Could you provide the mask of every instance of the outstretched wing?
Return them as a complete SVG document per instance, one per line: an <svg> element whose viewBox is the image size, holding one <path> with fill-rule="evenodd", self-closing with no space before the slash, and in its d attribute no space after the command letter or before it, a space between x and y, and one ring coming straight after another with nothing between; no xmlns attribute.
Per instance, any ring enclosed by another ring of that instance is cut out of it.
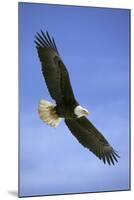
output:
<svg viewBox="0 0 134 200"><path fill-rule="evenodd" d="M47 31L45 35L43 31L41 31L41 34L37 33L36 37L35 35L36 41L35 39L36 46L40 60L42 65L42 69L43 75L45 79L49 92L51 96L56 102L58 104L62 103L63 99L65 101L71 102L69 101L75 101L74 95L73 92L70 81L68 72L61 58L57 49L56 44L53 37L51 39L48 33Z"/></svg>
<svg viewBox="0 0 134 200"><path fill-rule="evenodd" d="M78 140L83 146L87 148L92 152L100 159L102 159L105 164L106 162L110 165L112 164L114 165L116 160L116 162L118 162L117 158L119 158L119 155L117 153L108 142L104 137L93 125L86 117L80 117L82 118L72 119L65 119L65 122L68 127L72 133Z"/></svg>

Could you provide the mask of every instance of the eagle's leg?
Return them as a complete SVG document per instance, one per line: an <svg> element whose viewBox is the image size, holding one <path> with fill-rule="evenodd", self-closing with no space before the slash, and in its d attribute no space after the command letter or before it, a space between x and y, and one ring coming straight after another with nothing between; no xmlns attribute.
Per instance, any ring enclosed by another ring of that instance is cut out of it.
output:
<svg viewBox="0 0 134 200"><path fill-rule="evenodd" d="M45 100L41 100L39 104L39 108L38 109L39 115L42 120L49 125L53 127L57 127L59 124L62 118L59 117L56 112L55 107L57 105L52 104L52 103Z"/></svg>

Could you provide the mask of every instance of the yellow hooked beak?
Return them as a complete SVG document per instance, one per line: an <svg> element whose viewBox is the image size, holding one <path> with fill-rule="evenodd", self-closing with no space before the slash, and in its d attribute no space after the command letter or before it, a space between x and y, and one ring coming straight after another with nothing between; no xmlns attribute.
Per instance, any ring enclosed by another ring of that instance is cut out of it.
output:
<svg viewBox="0 0 134 200"><path fill-rule="evenodd" d="M86 116L89 115L89 111L87 110L83 110L83 114Z"/></svg>

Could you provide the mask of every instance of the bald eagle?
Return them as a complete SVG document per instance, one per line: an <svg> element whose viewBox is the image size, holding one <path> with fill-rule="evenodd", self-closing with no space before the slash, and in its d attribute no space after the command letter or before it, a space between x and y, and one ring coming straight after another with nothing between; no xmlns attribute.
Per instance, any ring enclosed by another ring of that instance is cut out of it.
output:
<svg viewBox="0 0 134 200"><path fill-rule="evenodd" d="M65 123L71 132L83 146L90 150L93 153L101 160L105 163L112 164L114 165L118 160L119 156L117 152L112 147L105 138L95 127L86 117L89 113L87 109L82 107L76 99L73 92L68 72L62 60L57 48L54 38L49 35L47 30L45 34L42 30L41 32L36 34L35 39L36 46L39 58L41 62L42 70L43 75L48 89L51 96L55 101L55 104L52 103L45 100L41 100L39 104L38 112L40 117L44 122L53 127L57 127L62 119L64 119Z"/></svg>

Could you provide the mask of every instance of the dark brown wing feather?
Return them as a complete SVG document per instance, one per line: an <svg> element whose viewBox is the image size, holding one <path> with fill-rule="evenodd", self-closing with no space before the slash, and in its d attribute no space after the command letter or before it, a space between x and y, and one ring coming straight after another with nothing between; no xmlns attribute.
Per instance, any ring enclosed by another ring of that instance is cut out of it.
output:
<svg viewBox="0 0 134 200"><path fill-rule="evenodd" d="M92 152L100 159L102 159L105 164L106 162L110 165L113 164L114 166L115 162L118 162L117 158L119 158L118 154L117 153L108 142L104 137L93 125L86 117L80 117L82 118L72 119L65 119L65 122L68 127L72 133L78 140L83 146L87 148Z"/></svg>
<svg viewBox="0 0 134 200"><path fill-rule="evenodd" d="M45 79L49 92L51 96L56 102L58 104L64 103L67 102L73 102L76 100L75 99L71 85L68 72L61 58L57 49L56 44L53 37L51 38L48 33L47 31L45 35L43 31L41 31L41 34L37 33L36 37L35 35L36 41L35 39L36 46L40 60L42 65L42 69L43 75Z"/></svg>

